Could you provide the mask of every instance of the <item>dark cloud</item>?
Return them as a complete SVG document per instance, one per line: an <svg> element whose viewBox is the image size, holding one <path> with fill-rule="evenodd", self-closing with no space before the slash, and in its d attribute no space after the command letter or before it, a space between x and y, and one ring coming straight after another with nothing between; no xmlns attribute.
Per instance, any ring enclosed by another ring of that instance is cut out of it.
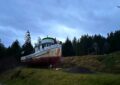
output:
<svg viewBox="0 0 120 85"><path fill-rule="evenodd" d="M120 9L116 6L120 4L119 0L111 0L113 1L107 0L102 0L98 1L94 0L48 0L1 0L0 3L0 37L4 43L8 46L9 45L16 39L20 40L22 44L24 40L24 35L27 30L30 30L32 38L32 42L34 43L37 39L38 36L43 37L47 36L47 35L58 38L59 39L63 41L64 41L67 36L71 38L75 37L73 36L79 37L84 34L91 34L89 35L96 34L101 34L105 36L109 32L119 29L120 15Z"/></svg>

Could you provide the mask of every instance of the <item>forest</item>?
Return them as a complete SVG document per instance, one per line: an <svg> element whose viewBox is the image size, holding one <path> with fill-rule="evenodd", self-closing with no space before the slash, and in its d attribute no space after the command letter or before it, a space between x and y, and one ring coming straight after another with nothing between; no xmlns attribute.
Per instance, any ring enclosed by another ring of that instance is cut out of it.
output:
<svg viewBox="0 0 120 85"><path fill-rule="evenodd" d="M75 36L74 39L71 41L68 37L65 42L65 44L64 42L62 46L63 50L63 56L75 56L88 55L92 54L93 55L99 55L111 53L116 51L120 51L120 43L119 45L120 41L120 30L113 32L107 34L107 37L105 37L99 34L100 35L95 35L91 36L87 35L89 34L81 36L82 37L78 39L77 40Z"/></svg>
<svg viewBox="0 0 120 85"><path fill-rule="evenodd" d="M99 34L93 35L91 36L87 34L82 36L81 36L78 40L75 36L73 40L70 40L69 37L67 37L65 42L62 43L62 55L63 57L74 56L91 55L101 55L110 53L118 51L120 51L120 30L116 30L118 31L108 33L107 36L108 37L105 37ZM20 45L20 42L17 40L16 40L8 47L5 46L3 42L2 44L2 40L0 40L0 71L3 71L1 70L11 68L17 66L21 64L20 61L20 57L23 56L33 53L34 53L34 48L31 42L31 35L28 35L29 39L25 41L23 45Z"/></svg>

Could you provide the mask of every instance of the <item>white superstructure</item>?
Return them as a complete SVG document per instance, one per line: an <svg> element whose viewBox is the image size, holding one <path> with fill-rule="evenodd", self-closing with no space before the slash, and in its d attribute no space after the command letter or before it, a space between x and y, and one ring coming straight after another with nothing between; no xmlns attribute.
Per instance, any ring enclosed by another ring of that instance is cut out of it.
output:
<svg viewBox="0 0 120 85"><path fill-rule="evenodd" d="M61 43L54 38L49 37L45 37L47 38L43 38L41 41L41 38L39 38L37 43L35 45L35 53L25 56L21 57L21 61L33 60L43 58L48 58L57 57L61 57L62 53L61 49L62 51L62 47Z"/></svg>

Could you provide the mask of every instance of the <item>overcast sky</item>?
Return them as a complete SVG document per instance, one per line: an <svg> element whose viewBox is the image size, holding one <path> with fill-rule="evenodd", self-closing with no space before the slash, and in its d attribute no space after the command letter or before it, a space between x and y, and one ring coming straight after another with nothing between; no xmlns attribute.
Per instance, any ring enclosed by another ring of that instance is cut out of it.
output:
<svg viewBox="0 0 120 85"><path fill-rule="evenodd" d="M42 38L47 36L55 37L60 40L63 41L65 40L67 36L71 39L75 36L78 38L82 35L85 34L93 35L94 34L100 34L104 36L106 36L108 32L114 31L120 29L120 8L116 7L120 5L120 1L118 0L0 0L0 38L5 45L8 46L15 40L18 39L22 45L23 41L24 43L24 36L27 30L29 30L31 34L32 42L32 43L36 42L36 41L39 36Z"/></svg>

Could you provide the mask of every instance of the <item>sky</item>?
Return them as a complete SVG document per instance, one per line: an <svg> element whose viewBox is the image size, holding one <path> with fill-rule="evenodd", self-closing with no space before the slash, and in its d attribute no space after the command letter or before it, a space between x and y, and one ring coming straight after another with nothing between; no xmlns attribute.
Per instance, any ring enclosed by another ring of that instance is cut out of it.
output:
<svg viewBox="0 0 120 85"><path fill-rule="evenodd" d="M87 34L92 35L96 34L100 34L107 37L107 33L120 29L120 8L116 7L120 5L120 1L118 0L0 0L0 38L3 43L7 46L11 45L11 43L17 39L19 40L22 45L24 43L24 39L25 33L29 30L31 34L31 39L33 44L37 41L38 37L44 38L45 36L55 37L59 40L64 42L67 37L71 39L74 37L80 38L81 35Z"/></svg>

